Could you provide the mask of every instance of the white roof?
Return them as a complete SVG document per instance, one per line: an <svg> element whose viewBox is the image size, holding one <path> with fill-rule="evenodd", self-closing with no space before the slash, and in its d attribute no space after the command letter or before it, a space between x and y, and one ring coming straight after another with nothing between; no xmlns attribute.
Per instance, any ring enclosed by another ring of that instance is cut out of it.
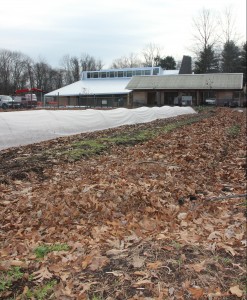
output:
<svg viewBox="0 0 247 300"><path fill-rule="evenodd" d="M105 79L97 79L81 80L74 83L53 91L46 94L44 95L47 96L58 96L58 92L60 96L78 96L79 94L83 95L112 94L126 94L130 93L130 91L126 89L125 89L131 78L109 78Z"/></svg>
<svg viewBox="0 0 247 300"><path fill-rule="evenodd" d="M179 70L162 70L161 76L162 75L178 75L179 74Z"/></svg>
<svg viewBox="0 0 247 300"><path fill-rule="evenodd" d="M123 78L116 77L114 78L84 78L81 80L53 91L44 95L48 97L51 96L58 96L70 96L87 95L122 94L127 94L131 92L128 88L127 90L126 87L132 78L133 77ZM179 70L164 70L159 67L161 74L153 76L158 77L161 75L177 75L179 72ZM97 72L104 72L113 70L116 71L121 70L121 71L125 70L154 69L151 67L147 67L145 68L132 68L120 69L102 70ZM86 75L87 71L84 72Z"/></svg>

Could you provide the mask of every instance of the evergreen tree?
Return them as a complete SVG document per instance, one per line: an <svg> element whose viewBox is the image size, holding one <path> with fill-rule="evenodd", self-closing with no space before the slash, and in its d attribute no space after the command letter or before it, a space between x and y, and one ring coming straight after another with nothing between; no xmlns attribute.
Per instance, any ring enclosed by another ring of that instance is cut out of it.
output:
<svg viewBox="0 0 247 300"><path fill-rule="evenodd" d="M159 66L164 69L169 70L175 70L176 68L176 64L175 59L171 56L167 56L163 58L162 58L158 56L155 59L154 57L155 66Z"/></svg>
<svg viewBox="0 0 247 300"><path fill-rule="evenodd" d="M221 68L222 72L227 73L235 73L240 72L241 66L240 54L240 50L238 46L233 42L235 41L227 41L224 45L224 47L221 56Z"/></svg>
<svg viewBox="0 0 247 300"><path fill-rule="evenodd" d="M244 85L246 82L246 78L247 80L246 75L247 59L246 55L247 51L247 43L246 41L242 48L240 52L240 72L244 74Z"/></svg>
<svg viewBox="0 0 247 300"><path fill-rule="evenodd" d="M202 51L200 51L197 61L195 61L195 64L194 71L196 74L205 73L218 73L219 71L219 59L215 53L212 46L211 45L207 45Z"/></svg>

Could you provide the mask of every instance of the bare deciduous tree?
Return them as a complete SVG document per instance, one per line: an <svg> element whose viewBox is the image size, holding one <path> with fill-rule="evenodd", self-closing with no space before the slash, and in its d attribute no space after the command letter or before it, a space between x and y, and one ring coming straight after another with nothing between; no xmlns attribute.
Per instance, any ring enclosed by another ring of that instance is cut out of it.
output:
<svg viewBox="0 0 247 300"><path fill-rule="evenodd" d="M60 88L66 85L65 78L65 72L62 68L58 69L55 69L51 68L48 70L47 79L48 77L47 86L42 89L46 92L47 92L55 90Z"/></svg>
<svg viewBox="0 0 247 300"><path fill-rule="evenodd" d="M210 46L212 47L216 46L216 45L219 40L219 38L217 34L218 23L217 19L210 10L206 9L202 9L200 12L198 17L193 19L193 23L195 30L194 34L193 35L195 42L195 47L194 52L197 53L201 50L206 49Z"/></svg>
<svg viewBox="0 0 247 300"><path fill-rule="evenodd" d="M45 91L48 85L49 77L49 72L51 68L46 62L42 61L39 62L34 64L33 68L34 82L34 87L37 87Z"/></svg>
<svg viewBox="0 0 247 300"><path fill-rule="evenodd" d="M74 82L73 73L73 68L71 64L72 57L71 59L70 55L66 54L61 60L60 64L64 70L65 76L64 75L65 84L70 84Z"/></svg>
<svg viewBox="0 0 247 300"><path fill-rule="evenodd" d="M130 53L129 56L123 56L119 58L114 60L111 66L111 68L119 69L120 68L129 68L138 67L142 66L143 63L141 61L138 57L138 55L134 53Z"/></svg>
<svg viewBox="0 0 247 300"><path fill-rule="evenodd" d="M194 43L194 48L192 51L196 54L194 71L197 73L203 73L218 72L219 68L220 50L218 46L219 44L218 26L219 24L218 17L215 16L213 12L207 9L203 8L200 12L198 17L193 19L193 24L195 29L193 34L195 42Z"/></svg>
<svg viewBox="0 0 247 300"><path fill-rule="evenodd" d="M232 8L229 6L228 8L227 6L223 12L223 15L220 20L221 32L222 30L221 40L223 44L227 43L231 41L237 41L239 38L235 28L235 19L233 16L232 12Z"/></svg>
<svg viewBox="0 0 247 300"><path fill-rule="evenodd" d="M9 50L3 49L0 52L0 94L13 94L15 90L21 87L25 87L28 85L28 81L27 62L31 59L25 55L20 52L13 52Z"/></svg>
<svg viewBox="0 0 247 300"><path fill-rule="evenodd" d="M142 52L144 59L144 66L150 67L154 65L155 58L163 56L161 54L161 47L158 45L154 43L150 43L146 45Z"/></svg>
<svg viewBox="0 0 247 300"><path fill-rule="evenodd" d="M82 53L80 60L80 64L82 71L92 71L101 70L103 67L104 66L101 60L102 59L97 59L92 56L88 54L84 53L83 55Z"/></svg>

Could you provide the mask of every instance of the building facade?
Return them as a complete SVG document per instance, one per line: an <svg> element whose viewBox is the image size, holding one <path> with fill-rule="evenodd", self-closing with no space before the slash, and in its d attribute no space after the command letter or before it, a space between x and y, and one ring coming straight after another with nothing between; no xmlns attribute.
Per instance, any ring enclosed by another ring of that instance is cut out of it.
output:
<svg viewBox="0 0 247 300"><path fill-rule="evenodd" d="M44 104L59 107L81 107L104 108L127 107L129 108L141 106L186 105L203 105L207 99L215 99L216 103L221 106L234 101L240 106L244 104L243 81L243 74L239 73L180 74L178 70L164 70L159 67L144 67L142 68L134 68L114 69L95 71L86 71L82 73L81 80L49 93L45 95Z"/></svg>
<svg viewBox="0 0 247 300"><path fill-rule="evenodd" d="M207 99L214 99L217 105L222 106L234 102L236 102L238 106L242 106L244 104L245 98L243 91L243 73L210 73L208 74L181 74L174 76L169 75L167 76L148 77L134 76L126 87L132 91L133 106L141 106L145 105L150 106L159 105L157 106L170 105L201 105L205 104Z"/></svg>
<svg viewBox="0 0 247 300"><path fill-rule="evenodd" d="M69 85L49 93L45 95L44 103L46 106L52 104L50 105L61 107L115 107L132 107L133 103L131 91L125 88L133 76L143 76L141 77L149 76L153 77L170 74L178 74L179 70L164 70L159 67L142 67L140 68L132 68L114 69L95 71L88 71L82 72L81 80Z"/></svg>

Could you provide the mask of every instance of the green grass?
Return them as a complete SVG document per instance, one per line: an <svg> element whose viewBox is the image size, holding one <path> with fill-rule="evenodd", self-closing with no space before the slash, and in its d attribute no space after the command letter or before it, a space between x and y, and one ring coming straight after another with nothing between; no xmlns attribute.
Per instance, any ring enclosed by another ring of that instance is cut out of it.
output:
<svg viewBox="0 0 247 300"><path fill-rule="evenodd" d="M148 131L141 131L130 134L116 136L97 139L88 140L76 142L71 145L71 149L63 153L71 160L78 160L85 156L90 156L101 153L109 148L114 145L133 145L150 139L155 136L152 132Z"/></svg>
<svg viewBox="0 0 247 300"><path fill-rule="evenodd" d="M204 113L209 111L212 112L216 110L216 107L214 106L202 105L198 105L200 106L194 106L193 109L199 113Z"/></svg>
<svg viewBox="0 0 247 300"><path fill-rule="evenodd" d="M171 246L177 250L177 251L181 249L182 247L183 246L179 243L175 241L173 241L171 245L173 245Z"/></svg>
<svg viewBox="0 0 247 300"><path fill-rule="evenodd" d="M42 258L49 253L55 251L68 251L70 249L68 245L64 244L60 244L48 245L43 244L43 245L38 246L34 251L37 258Z"/></svg>
<svg viewBox="0 0 247 300"><path fill-rule="evenodd" d="M91 300L103 300L103 298L99 296L96 295L95 294Z"/></svg>
<svg viewBox="0 0 247 300"><path fill-rule="evenodd" d="M83 141L80 141L72 144L71 147L72 149L65 152L64 153L66 156L67 154L69 158L73 160L79 160L81 157L86 156L90 156L96 154L98 154L105 150L107 147L99 140L87 140Z"/></svg>
<svg viewBox="0 0 247 300"><path fill-rule="evenodd" d="M221 264L225 267L231 264L232 264L232 259L228 257L216 256L215 257L216 262L220 263Z"/></svg>
<svg viewBox="0 0 247 300"><path fill-rule="evenodd" d="M0 295L1 293L2 292L11 291L11 288L17 284L18 286L18 280L21 280L20 285L21 291L19 292L23 292L23 283L22 280L28 280L28 282L32 282L32 275L28 276L28 278L23 276L26 275L21 271L20 267L13 267L7 271L1 272L0 273ZM25 299L30 299L43 300L48 299L48 297L51 293L53 291L53 287L57 284L57 280L52 280L48 282L41 286L36 287L33 289L28 288L28 289L25 294L26 295L19 295L21 294L17 293L15 295L7 299L11 300L18 299L24 300ZM0 297L1 299L1 294Z"/></svg>
<svg viewBox="0 0 247 300"><path fill-rule="evenodd" d="M6 271L0 273L0 292L2 292L10 288L14 282L22 278L24 274L21 270L20 267L12 267L10 270Z"/></svg>
<svg viewBox="0 0 247 300"><path fill-rule="evenodd" d="M102 152L107 150L114 145L133 145L147 141L156 137L161 134L168 133L178 128L192 124L200 121L208 116L208 114L197 114L195 117L194 114L191 118L168 124L166 124L163 126L152 129L140 130L134 131L130 133L122 134L117 135L103 138L83 140L76 142L72 143L69 150L64 151L62 154L66 155L69 160L74 161L79 160L83 157L91 156L97 154L101 154Z"/></svg>
<svg viewBox="0 0 247 300"><path fill-rule="evenodd" d="M209 111L208 107L204 109L204 113L200 114L193 115L187 119L175 122L170 123L160 127L155 127L151 129L146 129L134 131L102 138L90 139L78 141L71 144L69 149L61 152L61 155L65 155L69 161L74 161L79 160L83 157L89 157L95 155L100 154L108 150L115 145L122 145L126 146L135 145L147 141L156 137L160 134L168 133L181 127L190 125L194 123L199 122L204 119L212 115L212 107Z"/></svg>
<svg viewBox="0 0 247 300"><path fill-rule="evenodd" d="M236 138L240 133L241 128L240 125L236 124L238 125L233 125L227 129L227 132L228 136L233 137L231 138Z"/></svg>
<svg viewBox="0 0 247 300"><path fill-rule="evenodd" d="M46 283L46 284L35 289L28 289L25 295L26 299L32 299L43 300L47 299L47 298L52 292L54 287L57 283L57 281L55 280L53 280Z"/></svg>

